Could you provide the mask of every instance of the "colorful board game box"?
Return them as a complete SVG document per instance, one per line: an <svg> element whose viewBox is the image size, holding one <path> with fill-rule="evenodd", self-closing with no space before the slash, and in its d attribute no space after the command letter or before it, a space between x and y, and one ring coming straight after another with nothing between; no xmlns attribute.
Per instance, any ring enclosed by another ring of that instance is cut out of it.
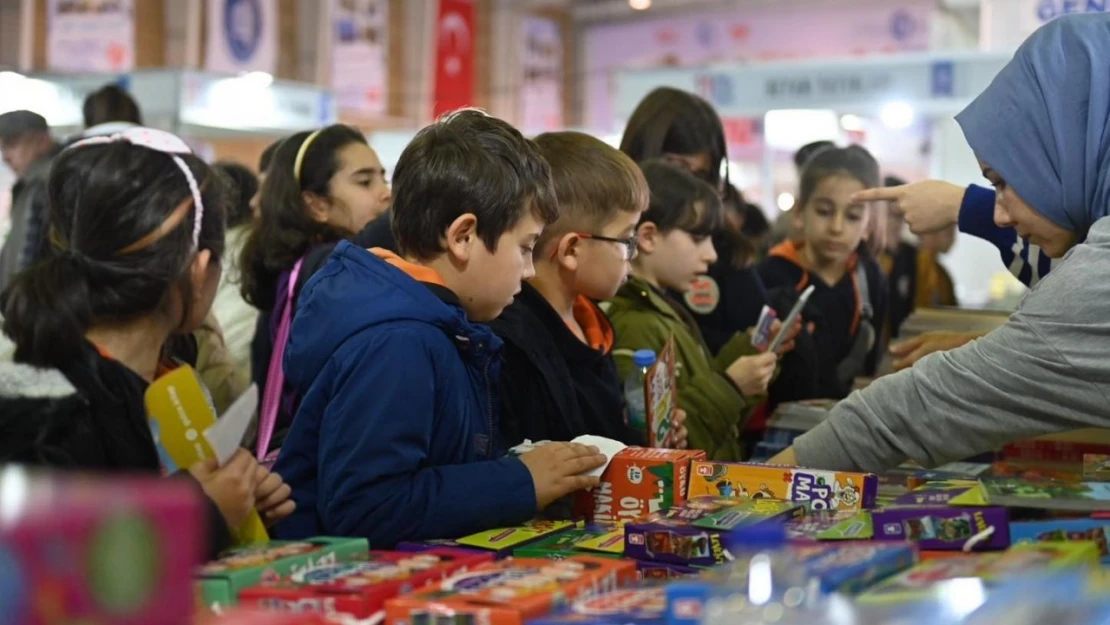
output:
<svg viewBox="0 0 1110 625"><path fill-rule="evenodd" d="M947 505L949 501L978 486L979 482L975 480L945 480L941 481L932 481L922 485L894 499L893 504L897 506L930 506Z"/></svg>
<svg viewBox="0 0 1110 625"><path fill-rule="evenodd" d="M409 625L440 622L444 619L461 619L453 622L475 622L490 625L521 625L528 620L542 616L571 601L600 592L619 588L636 580L635 564L629 561L586 556L574 556L564 560L530 559L515 559L492 562L434 584L414 593L393 599L386 603L386 621L391 625Z"/></svg>
<svg viewBox="0 0 1110 625"><path fill-rule="evenodd" d="M676 360L674 336L672 334L661 349L655 362L645 376L646 419L649 447L664 448L672 447L674 431L674 413L677 408L678 394L676 376Z"/></svg>
<svg viewBox="0 0 1110 625"><path fill-rule="evenodd" d="M1016 522L1010 524L1011 541L1015 544L1030 542L1089 541L1097 544L1103 564L1110 564L1110 553L1107 536L1110 531L1110 520L1101 519L1060 519L1055 520Z"/></svg>
<svg viewBox="0 0 1110 625"><path fill-rule="evenodd" d="M190 583L192 568L199 563L198 554L203 553L204 518L197 490L185 480L116 477L91 479L72 476L29 475L21 468L0 469L0 479L9 505L0 535L0 622L22 625L45 625L49 623L108 623L124 625L177 625L195 603Z"/></svg>
<svg viewBox="0 0 1110 625"><path fill-rule="evenodd" d="M730 531L746 525L765 521L776 520L784 521L801 518L805 511L804 507L795 503L777 500L755 499L739 501L730 499L722 500L718 498L693 498L686 503L685 507L695 507L701 503L710 506L717 507L724 503L727 507L715 510L691 523L696 527L720 531Z"/></svg>
<svg viewBox="0 0 1110 625"><path fill-rule="evenodd" d="M617 525L600 525L594 524L579 528L572 528L516 549L512 555L519 558L537 558L562 559L574 555L594 555L619 559L623 555L624 543L624 530Z"/></svg>
<svg viewBox="0 0 1110 625"><path fill-rule="evenodd" d="M976 506L985 505L1089 512L1110 509L1110 483L1098 482L1069 482L1058 480L1035 480L1016 478L1001 477L982 479L978 488L969 491L952 499L949 505L965 505Z"/></svg>
<svg viewBox="0 0 1110 625"><path fill-rule="evenodd" d="M1082 475L1084 481L1110 481L1110 455L1104 454L1083 454Z"/></svg>
<svg viewBox="0 0 1110 625"><path fill-rule="evenodd" d="M782 466L741 463L721 463L695 460L691 467L688 497L711 496L744 499L768 498L807 504L814 510L827 509L868 509L873 507L878 483L875 474L824 471Z"/></svg>
<svg viewBox="0 0 1110 625"><path fill-rule="evenodd" d="M915 543L922 549L939 550L961 550L970 543L972 551L1002 550L1010 546L1009 515L1007 509L998 507L976 508L933 507L897 507L873 511L872 518L875 540L900 540ZM975 537L982 534L983 538L972 541ZM983 534L992 528L990 535Z"/></svg>
<svg viewBox="0 0 1110 625"><path fill-rule="evenodd" d="M366 539L320 537L299 541L273 541L269 543L234 548L224 553L222 557L197 569L194 576L200 601L206 607L235 605L240 591L263 582L275 582L286 576L304 573L318 568L332 566L337 563L365 559L369 550Z"/></svg>
<svg viewBox="0 0 1110 625"><path fill-rule="evenodd" d="M675 564L636 560L638 576L644 580L663 580L682 579L692 577L697 577L705 573L706 569L702 568Z"/></svg>
<svg viewBox="0 0 1110 625"><path fill-rule="evenodd" d="M574 523L570 521L531 520L519 526L513 527L493 529L457 539L457 543L461 546L493 551L509 548L514 550L528 544L545 538L574 527Z"/></svg>
<svg viewBox="0 0 1110 625"><path fill-rule="evenodd" d="M415 553L372 551L366 561L344 562L296 573L279 581L244 589L239 596L241 606L256 606L277 611L318 612L329 615L345 615L361 619L369 618L382 610L387 600L445 578L452 574L469 569L493 560L493 555L489 553L478 555L457 550L444 549Z"/></svg>
<svg viewBox="0 0 1110 625"><path fill-rule="evenodd" d="M619 589L583 598L573 602L570 607L549 616L529 621L530 625L663 625L666 606L666 595L662 586L646 586L648 587Z"/></svg>
<svg viewBox="0 0 1110 625"><path fill-rule="evenodd" d="M859 603L874 603L888 601L905 602L928 597L932 588L938 583L958 578L978 578L988 585L1038 569L1092 568L1098 566L1098 550L1092 542L1060 542L1056 543L1021 543L1002 553L973 554L949 558L928 560L878 585L857 597Z"/></svg>
<svg viewBox="0 0 1110 625"><path fill-rule="evenodd" d="M867 511L843 510L824 510L809 513L800 518L789 521L785 524L787 538L793 542L831 541L844 540L867 540L873 538L873 528L871 514Z"/></svg>
<svg viewBox="0 0 1110 625"><path fill-rule="evenodd" d="M705 451L628 447L614 456L602 475L599 486L588 492L581 492L576 500L576 512L595 523L621 523L637 519L651 513L668 509L685 501L691 461L705 459Z"/></svg>

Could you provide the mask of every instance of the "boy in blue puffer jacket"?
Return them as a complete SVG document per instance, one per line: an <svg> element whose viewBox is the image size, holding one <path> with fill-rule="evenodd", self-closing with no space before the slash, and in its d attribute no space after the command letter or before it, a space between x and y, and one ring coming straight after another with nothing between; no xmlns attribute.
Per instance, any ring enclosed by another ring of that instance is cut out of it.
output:
<svg viewBox="0 0 1110 625"><path fill-rule="evenodd" d="M495 318L533 274L532 249L544 226L557 216L550 170L534 144L506 123L473 109L453 113L421 131L401 155L394 177L392 228L403 257L381 249L367 250L341 242L324 267L304 287L286 351L287 380L304 396L275 469L292 488L298 511L275 529L278 537L295 539L318 535L366 536L376 549L388 548L401 541L456 537L500 526L519 524L561 496L596 485L598 480L582 474L605 463L596 448L568 443L550 443L519 457L499 457L497 445L501 340L483 323Z"/></svg>

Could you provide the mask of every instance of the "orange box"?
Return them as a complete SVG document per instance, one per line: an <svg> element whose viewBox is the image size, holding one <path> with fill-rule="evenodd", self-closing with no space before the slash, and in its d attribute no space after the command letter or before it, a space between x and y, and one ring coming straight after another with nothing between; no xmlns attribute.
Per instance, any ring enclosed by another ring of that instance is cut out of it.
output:
<svg viewBox="0 0 1110 625"><path fill-rule="evenodd" d="M652 513L666 510L685 501L691 462L706 459L705 451L628 447L614 456L602 476L598 487L587 493L583 492L577 496L575 510L579 514L596 523L621 523L634 520Z"/></svg>
<svg viewBox="0 0 1110 625"><path fill-rule="evenodd" d="M411 594L386 601L386 624L391 625L412 625L416 623L438 622L445 618L489 625L523 625L528 620L547 614L560 605L586 595L613 590L636 580L636 565L630 561L588 556L575 556L559 561L526 558L496 561L475 568Z"/></svg>

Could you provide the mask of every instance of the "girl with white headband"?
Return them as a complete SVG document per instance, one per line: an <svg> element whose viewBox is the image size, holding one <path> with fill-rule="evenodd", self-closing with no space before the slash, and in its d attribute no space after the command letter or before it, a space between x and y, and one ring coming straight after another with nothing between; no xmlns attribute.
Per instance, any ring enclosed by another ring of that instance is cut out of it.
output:
<svg viewBox="0 0 1110 625"><path fill-rule="evenodd" d="M13 462L87 471L158 473L162 469L143 403L148 384L178 364L165 356L170 337L194 331L210 309L221 272L220 261L224 246L224 182L175 135L136 127L119 134L85 139L69 147L56 159L48 183L50 240L54 253L16 277L0 297L4 333L14 344L14 362L0 362L0 463ZM271 522L292 512L288 486L256 463L251 455L241 449L223 468L199 465L189 469L212 503L214 524L227 537L227 527L239 527L255 506Z"/></svg>

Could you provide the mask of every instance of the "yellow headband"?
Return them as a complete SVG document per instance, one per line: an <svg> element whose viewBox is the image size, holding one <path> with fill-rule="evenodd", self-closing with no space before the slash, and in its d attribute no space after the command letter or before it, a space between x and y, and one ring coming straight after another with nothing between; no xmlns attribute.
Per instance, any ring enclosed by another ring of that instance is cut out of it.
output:
<svg viewBox="0 0 1110 625"><path fill-rule="evenodd" d="M298 185L301 183L301 171L303 162L308 149L311 144L322 131L322 128L313 132L307 136L300 146L295 158L293 171Z"/></svg>

